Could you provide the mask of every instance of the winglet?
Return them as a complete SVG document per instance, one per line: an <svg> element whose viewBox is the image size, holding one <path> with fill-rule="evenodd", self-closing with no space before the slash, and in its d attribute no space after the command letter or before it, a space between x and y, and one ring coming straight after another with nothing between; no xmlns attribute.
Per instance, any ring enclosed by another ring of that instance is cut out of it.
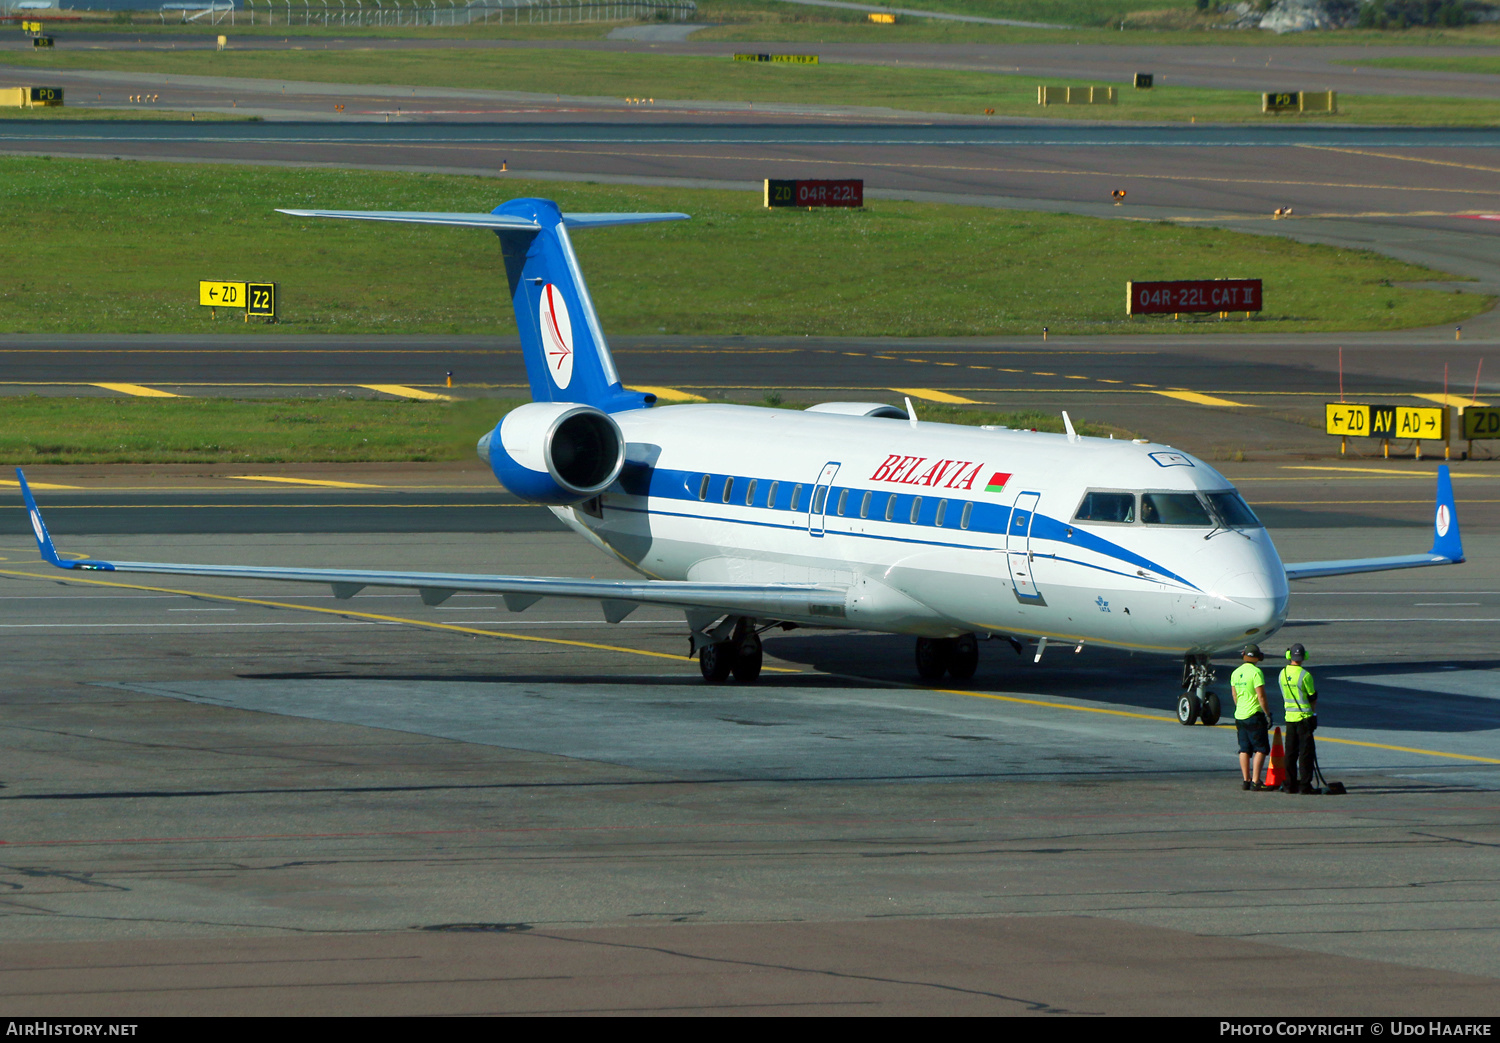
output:
<svg viewBox="0 0 1500 1043"><path fill-rule="evenodd" d="M1439 467L1434 522L1434 541L1431 553L1444 557L1455 563L1465 561L1461 538L1451 477L1448 466L1444 464Z"/></svg>
<svg viewBox="0 0 1500 1043"><path fill-rule="evenodd" d="M42 558L49 563L60 568L71 568L73 563L65 563L60 559L50 536L43 521L38 507L21 468L17 467L16 472L29 517Z"/></svg>
<svg viewBox="0 0 1500 1043"><path fill-rule="evenodd" d="M58 553L42 518L34 497L21 469L17 467L16 472L18 480L41 557L48 563L58 568L100 571L115 571L115 566L108 562L89 559L66 561L62 560Z"/></svg>

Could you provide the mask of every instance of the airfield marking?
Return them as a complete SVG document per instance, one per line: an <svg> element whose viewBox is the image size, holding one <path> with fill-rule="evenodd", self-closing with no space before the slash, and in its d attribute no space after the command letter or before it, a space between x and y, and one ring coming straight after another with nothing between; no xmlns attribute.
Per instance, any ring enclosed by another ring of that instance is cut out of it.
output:
<svg viewBox="0 0 1500 1043"><path fill-rule="evenodd" d="M349 610L271 601L238 596L115 582L71 576L59 576L1 569L0 574L67 583L79 583L213 600L323 614L487 637L616 652L646 657L670 659L679 662L688 662L685 656L576 640L553 638L482 629L455 624L427 621ZM791 668L764 666L763 670L794 674L806 672Z"/></svg>
<svg viewBox="0 0 1500 1043"><path fill-rule="evenodd" d="M654 395L661 400L685 402L707 402L706 398L677 389L666 387L634 385L627 387L627 390L642 392Z"/></svg>
<svg viewBox="0 0 1500 1043"><path fill-rule="evenodd" d="M957 404L983 404L975 400L962 397L950 393L928 388L890 388L878 390L887 390L936 403Z"/></svg>
<svg viewBox="0 0 1500 1043"><path fill-rule="evenodd" d="M29 482L30 488L39 489L62 490L76 489L83 488L78 486L59 484L53 484L37 482ZM20 483L17 481L0 479L0 486L19 488Z"/></svg>
<svg viewBox="0 0 1500 1043"><path fill-rule="evenodd" d="M1200 393L1177 389L1179 390L1155 390L1151 393L1195 404L1224 407L1237 407L1245 404Z"/></svg>
<svg viewBox="0 0 1500 1043"><path fill-rule="evenodd" d="M1282 465L1282 470L1291 470L1372 474L1395 477L1426 478L1436 477L1439 472L1435 470L1414 471L1369 467L1298 465ZM1453 478L1491 478L1495 475L1461 472L1452 474Z"/></svg>
<svg viewBox="0 0 1500 1043"><path fill-rule="evenodd" d="M397 397L410 399L421 400L452 401L456 399L452 396L436 393L409 386L393 384L357 384L356 386Z"/></svg>
<svg viewBox="0 0 1500 1043"><path fill-rule="evenodd" d="M276 476L231 475L223 477L232 480L236 480L301 485L334 488L380 489L388 487L378 485L330 480L318 480Z"/></svg>
<svg viewBox="0 0 1500 1043"><path fill-rule="evenodd" d="M683 662L686 658L677 655L583 641L509 633L459 625L317 606L302 605L236 596L115 582L80 577L51 575L0 569L0 574L67 583L77 583L213 600L323 614L518 641L586 648ZM1175 717L1096 707L1080 706L1015 696L897 684L901 687L1003 702L1177 724ZM1329 742L1475 762L1500 764L1500 760L1441 751L1324 737ZM763 670L781 673L814 675L818 672L766 665Z"/></svg>
<svg viewBox="0 0 1500 1043"><path fill-rule="evenodd" d="M90 385L125 395L137 397L184 397L173 393L141 385L126 383L108 383L98 382Z"/></svg>
<svg viewBox="0 0 1500 1043"><path fill-rule="evenodd" d="M1399 155L1342 147L1301 144L1296 147L1312 150L1336 152L1432 165L1454 167L1488 173L1500 173L1500 168L1450 161L1444 161L1421 156Z"/></svg>
<svg viewBox="0 0 1500 1043"><path fill-rule="evenodd" d="M1465 408L1472 406L1486 407L1491 403L1458 395L1449 395L1426 393L1414 393L1410 397L1432 401L1441 405L1454 406Z"/></svg>
<svg viewBox="0 0 1500 1043"><path fill-rule="evenodd" d="M1489 764L1500 764L1500 759L1429 750L1330 737L1325 737L1323 741L1341 744L1410 753L1431 755Z"/></svg>
<svg viewBox="0 0 1500 1043"><path fill-rule="evenodd" d="M818 165L916 170L998 173L1077 177L1103 177L1166 181L1201 182L1286 187L1322 187L1368 191L1436 192L1482 196L1497 196L1500 192L1489 190L1312 181L1279 181L1260 178L1228 178L1211 175L1182 175L1094 170L1083 170L882 162L853 159L825 159L798 157L793 161L802 166ZM648 159L731 160L744 163L792 163L785 155L756 157L589 149L535 148L500 146L471 146L472 151L594 156L610 156ZM422 150L441 150L453 147L445 144L411 145L403 144L398 147ZM348 146L386 149L392 146L382 144L351 142ZM1045 145L1012 144L1004 147L1021 148L1041 148ZM849 147L857 147L868 143L851 143ZM729 142L725 147L732 148L735 143Z"/></svg>
<svg viewBox="0 0 1500 1043"><path fill-rule="evenodd" d="M964 695L970 697L1028 705L1148 720L1164 723L1179 724L1178 720L1172 716L1145 714L1136 712L1086 706L1080 706L1028 698L950 689L925 689L945 694ZM1324 737L1327 742L1491 764L1500 764L1499 759L1432 750L1329 737Z"/></svg>

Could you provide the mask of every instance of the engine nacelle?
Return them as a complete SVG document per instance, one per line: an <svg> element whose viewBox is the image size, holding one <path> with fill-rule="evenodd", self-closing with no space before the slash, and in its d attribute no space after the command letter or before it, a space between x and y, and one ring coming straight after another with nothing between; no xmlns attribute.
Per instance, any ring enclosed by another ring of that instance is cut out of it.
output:
<svg viewBox="0 0 1500 1043"><path fill-rule="evenodd" d="M908 416L905 410L883 403L859 402L826 402L807 407L805 411L846 415L863 417L907 420Z"/></svg>
<svg viewBox="0 0 1500 1043"><path fill-rule="evenodd" d="M534 402L515 409L477 443L479 455L489 464L496 477L509 491L528 501L552 505L576 504L599 494L617 479L624 464L625 438L614 420L601 410L580 404Z"/></svg>

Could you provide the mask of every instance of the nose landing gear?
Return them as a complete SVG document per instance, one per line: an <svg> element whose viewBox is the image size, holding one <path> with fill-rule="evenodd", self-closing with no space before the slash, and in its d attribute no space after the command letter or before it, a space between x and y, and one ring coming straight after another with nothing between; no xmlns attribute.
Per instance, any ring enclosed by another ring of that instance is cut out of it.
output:
<svg viewBox="0 0 1500 1043"><path fill-rule="evenodd" d="M1207 689L1214 679L1214 672L1207 655L1188 654L1184 658L1182 685L1183 693L1177 701L1177 718L1182 725L1189 726L1201 720L1204 725L1214 726L1220 718L1221 708L1219 697Z"/></svg>

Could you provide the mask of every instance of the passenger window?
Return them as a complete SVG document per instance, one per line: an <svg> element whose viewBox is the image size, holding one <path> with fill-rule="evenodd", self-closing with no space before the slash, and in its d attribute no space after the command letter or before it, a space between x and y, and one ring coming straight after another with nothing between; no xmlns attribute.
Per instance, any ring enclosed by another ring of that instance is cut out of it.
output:
<svg viewBox="0 0 1500 1043"><path fill-rule="evenodd" d="M940 500L935 517L935 524L938 528L943 526L946 512L948 505L948 500Z"/></svg>
<svg viewBox="0 0 1500 1043"><path fill-rule="evenodd" d="M863 494L860 510L860 519L868 518L872 497L872 493L868 491Z"/></svg>
<svg viewBox="0 0 1500 1043"><path fill-rule="evenodd" d="M816 514L821 514L825 512L826 499L828 488L820 486L816 488L812 498L811 513Z"/></svg>
<svg viewBox="0 0 1500 1043"><path fill-rule="evenodd" d="M1186 526L1209 528L1212 524L1207 511L1197 496L1191 493L1144 493L1142 497L1142 520L1147 524Z"/></svg>
<svg viewBox="0 0 1500 1043"><path fill-rule="evenodd" d="M758 482L754 478L748 483L745 501L746 506L753 506Z"/></svg>
<svg viewBox="0 0 1500 1043"><path fill-rule="evenodd" d="M1134 493L1124 492L1108 492L1092 491L1086 493L1075 515L1075 521L1132 524L1135 520L1136 501Z"/></svg>
<svg viewBox="0 0 1500 1043"><path fill-rule="evenodd" d="M836 511L837 515L842 516L846 515L846 508L848 496L848 489L842 489L839 494Z"/></svg>
<svg viewBox="0 0 1500 1043"><path fill-rule="evenodd" d="M897 495L893 493L888 495L885 513L885 521L892 521L894 516L897 502Z"/></svg>
<svg viewBox="0 0 1500 1043"><path fill-rule="evenodd" d="M790 499L789 510L796 511L799 509L800 494L802 490L802 486L799 484L794 485Z"/></svg>
<svg viewBox="0 0 1500 1043"><path fill-rule="evenodd" d="M973 502L966 502L962 511L961 518L961 528L967 530L970 526L973 506Z"/></svg>
<svg viewBox="0 0 1500 1043"><path fill-rule="evenodd" d="M773 481L769 488L766 506L773 509L776 507L779 486L779 482Z"/></svg>
<svg viewBox="0 0 1500 1043"><path fill-rule="evenodd" d="M913 499L910 517L911 524L918 524L922 501L922 496L916 496Z"/></svg>
<svg viewBox="0 0 1500 1043"><path fill-rule="evenodd" d="M706 500L708 490L710 481L710 475L704 474L701 479L698 491L698 499L701 501Z"/></svg>
<svg viewBox="0 0 1500 1043"><path fill-rule="evenodd" d="M732 495L733 484L734 478L731 476L725 478L722 496L722 502L729 503Z"/></svg>

